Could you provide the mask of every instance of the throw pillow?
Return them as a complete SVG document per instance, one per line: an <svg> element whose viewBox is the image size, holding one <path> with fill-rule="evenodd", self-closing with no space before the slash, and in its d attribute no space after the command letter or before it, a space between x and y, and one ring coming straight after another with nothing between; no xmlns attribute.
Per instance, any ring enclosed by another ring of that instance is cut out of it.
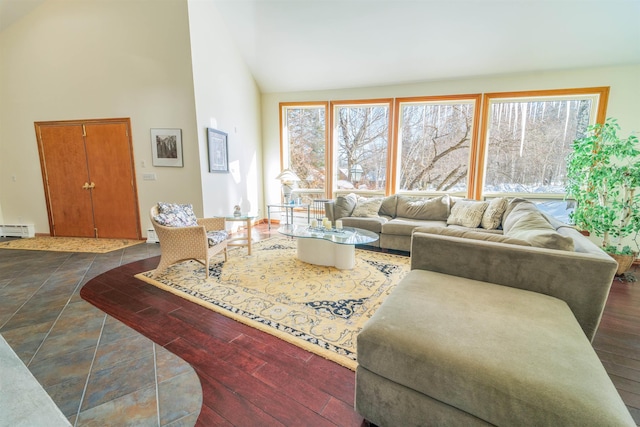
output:
<svg viewBox="0 0 640 427"><path fill-rule="evenodd" d="M351 193L344 196L343 195L337 196L336 201L334 207L334 221L341 218L351 216L352 213L357 203L357 197L355 193Z"/></svg>
<svg viewBox="0 0 640 427"><path fill-rule="evenodd" d="M397 217L425 220L437 220L444 221L448 218L450 210L450 199L448 195L444 195L428 199L416 198L405 196L398 196Z"/></svg>
<svg viewBox="0 0 640 427"><path fill-rule="evenodd" d="M207 231L208 244L210 248L222 242L228 238L228 232L223 230L220 230L216 231Z"/></svg>
<svg viewBox="0 0 640 427"><path fill-rule="evenodd" d="M460 200L455 203L451 210L451 213L447 219L447 224L452 225L460 225L471 228L476 228L480 225L484 212L489 204L488 202L468 200Z"/></svg>
<svg viewBox="0 0 640 427"><path fill-rule="evenodd" d="M159 214L154 218L159 224L170 227L181 227L196 226L198 225L196 217L191 204L179 204L160 202L158 204L158 210Z"/></svg>
<svg viewBox="0 0 640 427"><path fill-rule="evenodd" d="M351 216L356 217L377 217L379 216L378 212L382 203L383 199L379 198L365 198L359 197L354 210Z"/></svg>
<svg viewBox="0 0 640 427"><path fill-rule="evenodd" d="M532 246L536 247L569 251L574 251L574 242L572 238L559 234L543 216L538 212L527 212L521 216L505 235L512 238L525 240L531 243Z"/></svg>
<svg viewBox="0 0 640 427"><path fill-rule="evenodd" d="M496 198L491 200L488 205L483 215L481 222L481 227L485 229L497 229L500 225L502 221L502 217L507 207L508 203L508 199L502 197L500 198Z"/></svg>

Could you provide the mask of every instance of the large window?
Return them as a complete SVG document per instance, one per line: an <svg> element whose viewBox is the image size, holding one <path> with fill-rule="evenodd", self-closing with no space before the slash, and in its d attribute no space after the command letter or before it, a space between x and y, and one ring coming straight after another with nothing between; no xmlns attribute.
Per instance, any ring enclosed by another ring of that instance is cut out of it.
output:
<svg viewBox="0 0 640 427"><path fill-rule="evenodd" d="M491 97L488 103L486 165L483 193L530 193L563 194L566 175L566 157L571 150L573 141L584 134L588 125L595 123L599 94L582 93L556 96L526 96L505 98Z"/></svg>
<svg viewBox="0 0 640 427"><path fill-rule="evenodd" d="M300 178L299 187L331 197L337 192L351 191L364 193L391 194L398 192L453 193L476 199L501 195L515 196L520 195L566 209L562 203L566 176L565 163L573 141L584 133L588 125L605 121L609 87L427 97L349 101L281 104L282 140L282 167L292 169Z"/></svg>
<svg viewBox="0 0 640 427"><path fill-rule="evenodd" d="M324 190L326 182L326 144L327 140L326 133L327 126L326 115L326 103L322 104L308 104L281 105L282 131L282 146L283 168L290 168L299 178L298 187L305 189L311 189Z"/></svg>
<svg viewBox="0 0 640 427"><path fill-rule="evenodd" d="M468 96L470 97L428 98L397 99L399 121L397 135L397 147L398 167L396 171L398 178L397 188L401 191L456 192L467 193L471 148L475 135L475 109L480 97Z"/></svg>
<svg viewBox="0 0 640 427"><path fill-rule="evenodd" d="M334 170L334 189L355 189L363 191L386 191L389 151L390 127L390 100L376 102L333 104Z"/></svg>

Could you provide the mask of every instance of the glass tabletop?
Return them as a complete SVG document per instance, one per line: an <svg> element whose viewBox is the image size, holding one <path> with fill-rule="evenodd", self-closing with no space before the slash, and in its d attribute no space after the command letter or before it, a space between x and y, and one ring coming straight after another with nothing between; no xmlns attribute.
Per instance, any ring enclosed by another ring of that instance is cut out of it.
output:
<svg viewBox="0 0 640 427"><path fill-rule="evenodd" d="M232 215L218 216L214 216L217 218L224 218L231 221L236 220L240 221L241 220L245 221L250 220L257 218L257 216L256 215L252 215L244 214L238 215L230 214Z"/></svg>
<svg viewBox="0 0 640 427"><path fill-rule="evenodd" d="M355 245L371 243L379 239L378 234L367 230L351 227L344 227L341 229L326 229L322 227L311 227L307 225L284 225L278 229L278 232L289 237L323 239L334 243Z"/></svg>

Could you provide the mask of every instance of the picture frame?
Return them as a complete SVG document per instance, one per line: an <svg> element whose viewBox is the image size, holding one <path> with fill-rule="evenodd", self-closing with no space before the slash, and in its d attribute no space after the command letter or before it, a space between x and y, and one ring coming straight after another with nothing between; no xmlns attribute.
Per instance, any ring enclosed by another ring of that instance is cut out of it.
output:
<svg viewBox="0 0 640 427"><path fill-rule="evenodd" d="M153 166L168 167L183 167L183 159L182 146L181 129L175 129L157 128L151 130L152 162Z"/></svg>
<svg viewBox="0 0 640 427"><path fill-rule="evenodd" d="M211 128L207 128L208 151L209 161L209 173L229 173L228 148L228 134L224 132Z"/></svg>

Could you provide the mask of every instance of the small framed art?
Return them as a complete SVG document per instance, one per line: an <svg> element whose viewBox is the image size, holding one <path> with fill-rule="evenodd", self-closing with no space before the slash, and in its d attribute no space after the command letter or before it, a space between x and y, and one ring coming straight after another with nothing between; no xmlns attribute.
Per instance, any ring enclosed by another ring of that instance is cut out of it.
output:
<svg viewBox="0 0 640 427"><path fill-rule="evenodd" d="M181 129L151 129L152 161L153 166L183 167L182 143L181 136Z"/></svg>
<svg viewBox="0 0 640 427"><path fill-rule="evenodd" d="M209 172L229 172L228 157L228 143L227 138L228 134L212 128L207 128L209 160Z"/></svg>

